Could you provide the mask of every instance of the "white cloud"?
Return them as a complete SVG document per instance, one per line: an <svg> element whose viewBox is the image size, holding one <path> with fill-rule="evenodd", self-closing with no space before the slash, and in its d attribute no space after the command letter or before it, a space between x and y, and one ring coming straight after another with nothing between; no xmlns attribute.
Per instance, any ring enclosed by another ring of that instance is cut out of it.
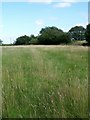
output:
<svg viewBox="0 0 90 120"><path fill-rule="evenodd" d="M55 3L54 7L59 8L69 7L73 4L72 3L79 1L77 0L61 0L56 4Z"/></svg>
<svg viewBox="0 0 90 120"><path fill-rule="evenodd" d="M39 19L35 21L36 25L41 26L45 23L44 22L42 19Z"/></svg>
<svg viewBox="0 0 90 120"><path fill-rule="evenodd" d="M71 3L58 3L54 5L56 8L60 8L69 7L71 6Z"/></svg>
<svg viewBox="0 0 90 120"><path fill-rule="evenodd" d="M73 5L71 4L81 1L79 0L57 0L58 3L55 4L54 7L59 8L69 7Z"/></svg>

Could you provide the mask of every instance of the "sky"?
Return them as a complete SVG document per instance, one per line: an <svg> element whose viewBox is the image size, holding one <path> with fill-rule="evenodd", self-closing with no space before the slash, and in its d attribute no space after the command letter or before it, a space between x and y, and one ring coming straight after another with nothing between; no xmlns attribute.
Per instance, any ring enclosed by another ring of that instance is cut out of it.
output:
<svg viewBox="0 0 90 120"><path fill-rule="evenodd" d="M4 1L0 3L0 39L4 40L3 41L3 43L12 43L17 39L15 38L19 37L23 35L27 35L30 36L31 34L38 35L42 27L43 28L44 28L48 26L53 26L57 27L65 32L69 31L71 28L77 25L79 26L81 25L85 28L88 23L88 1L86 2L78 2L75 0L71 0L67 2L67 0L56 1L50 0L42 1L44 0L38 0L37 2L34 0L24 0L17 2L17 0L16 0L12 2L12 0L2 0Z"/></svg>

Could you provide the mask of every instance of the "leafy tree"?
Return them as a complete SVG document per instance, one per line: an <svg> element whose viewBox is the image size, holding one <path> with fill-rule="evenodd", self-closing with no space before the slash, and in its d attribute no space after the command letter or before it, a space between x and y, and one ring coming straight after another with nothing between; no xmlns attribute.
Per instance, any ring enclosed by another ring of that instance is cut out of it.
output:
<svg viewBox="0 0 90 120"><path fill-rule="evenodd" d="M38 44L38 40L37 37L32 34L30 37L31 41L30 39L30 44L34 44L34 45Z"/></svg>
<svg viewBox="0 0 90 120"><path fill-rule="evenodd" d="M90 24L88 24L86 28L86 34L85 32L86 40L88 43L89 46L90 44Z"/></svg>
<svg viewBox="0 0 90 120"><path fill-rule="evenodd" d="M47 28L42 28L40 32L40 35L38 37L39 44L43 44L48 45L52 44L53 46L55 44L66 43L70 42L70 38L69 38L68 34L64 33L61 29L59 29L56 27L45 27Z"/></svg>
<svg viewBox="0 0 90 120"><path fill-rule="evenodd" d="M30 40L31 40L29 36L23 35L25 36L22 36L18 37L14 43L16 45L26 45L30 44Z"/></svg>
<svg viewBox="0 0 90 120"><path fill-rule="evenodd" d="M48 30L52 30L56 31L63 32L62 30L57 28L58 27L53 26L52 27L48 27L44 28L41 29L40 34L42 34L42 33L47 31Z"/></svg>
<svg viewBox="0 0 90 120"><path fill-rule="evenodd" d="M85 40L85 33L86 29L82 26L74 26L76 27L72 27L68 32L72 40L74 39L75 40Z"/></svg>
<svg viewBox="0 0 90 120"><path fill-rule="evenodd" d="M36 38L35 37L32 33L30 37L32 40L32 38Z"/></svg>
<svg viewBox="0 0 90 120"><path fill-rule="evenodd" d="M3 42L0 38L0 45L2 45L2 41Z"/></svg>

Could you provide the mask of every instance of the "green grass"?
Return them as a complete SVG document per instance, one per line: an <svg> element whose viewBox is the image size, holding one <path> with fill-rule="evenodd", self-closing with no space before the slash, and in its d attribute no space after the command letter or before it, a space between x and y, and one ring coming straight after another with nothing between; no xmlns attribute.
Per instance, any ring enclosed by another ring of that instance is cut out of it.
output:
<svg viewBox="0 0 90 120"><path fill-rule="evenodd" d="M0 45L0 119L2 115L2 47Z"/></svg>
<svg viewBox="0 0 90 120"><path fill-rule="evenodd" d="M3 87L3 102L2 115L3 117L16 118L29 118L27 117L34 118L49 118L53 117L54 118L87 118L88 116L88 61L88 52L87 54L88 49L85 47L66 46L46 47L34 47L30 46L32 47L3 47L2 64L2 73L3 81L2 79Z"/></svg>

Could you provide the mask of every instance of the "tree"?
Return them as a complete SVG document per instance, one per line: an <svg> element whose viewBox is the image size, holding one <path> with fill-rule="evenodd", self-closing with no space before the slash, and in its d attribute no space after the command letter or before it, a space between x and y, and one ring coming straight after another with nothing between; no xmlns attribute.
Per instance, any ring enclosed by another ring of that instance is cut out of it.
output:
<svg viewBox="0 0 90 120"><path fill-rule="evenodd" d="M78 40L85 40L85 33L86 29L82 26L74 26L76 27L72 27L68 32L71 38L71 39Z"/></svg>
<svg viewBox="0 0 90 120"><path fill-rule="evenodd" d="M52 30L56 31L63 32L62 30L57 28L58 27L53 26L52 27L48 27L44 28L41 29L40 34L42 34L42 33L47 31L48 30Z"/></svg>
<svg viewBox="0 0 90 120"><path fill-rule="evenodd" d="M51 45L57 44L66 43L70 42L70 38L69 38L68 34L64 33L61 29L57 29L59 28L52 26L54 27L49 27L43 28L41 29L40 34L38 37L39 44L43 44L48 45L53 44Z"/></svg>
<svg viewBox="0 0 90 120"><path fill-rule="evenodd" d="M2 45L2 41L3 42L0 38L0 45Z"/></svg>
<svg viewBox="0 0 90 120"><path fill-rule="evenodd" d="M30 37L31 41L30 39L30 44L36 45L37 43L38 45L38 41L37 37L32 34Z"/></svg>
<svg viewBox="0 0 90 120"><path fill-rule="evenodd" d="M23 35L25 36L22 36L18 37L14 43L16 45L26 45L30 44L30 40L31 40L29 36Z"/></svg>
<svg viewBox="0 0 90 120"><path fill-rule="evenodd" d="M86 28L86 34L85 32L86 40L88 43L89 46L90 44L90 24L88 24Z"/></svg>

